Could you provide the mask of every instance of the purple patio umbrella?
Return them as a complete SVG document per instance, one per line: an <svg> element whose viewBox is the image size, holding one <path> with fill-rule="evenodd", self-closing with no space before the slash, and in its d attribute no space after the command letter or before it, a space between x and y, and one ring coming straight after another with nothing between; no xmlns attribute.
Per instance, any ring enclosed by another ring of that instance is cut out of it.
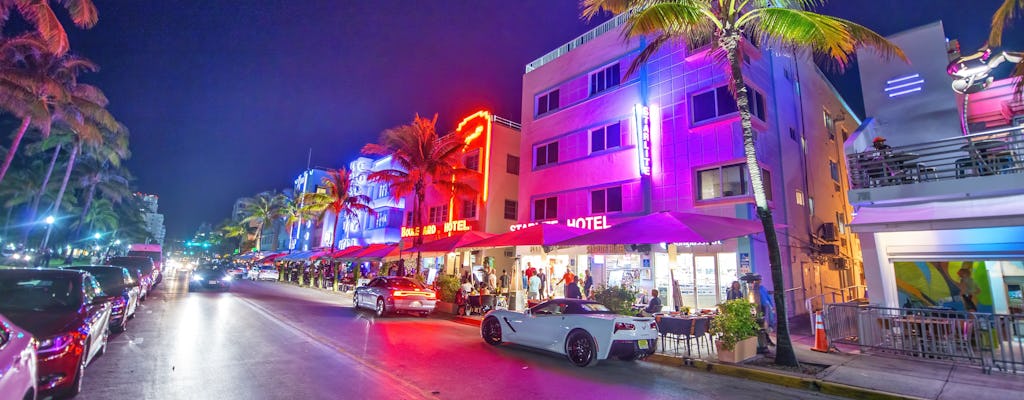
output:
<svg viewBox="0 0 1024 400"><path fill-rule="evenodd" d="M605 229L596 231L556 243L560 246L579 245L616 244L646 244L696 242L711 242L744 236L763 231L760 220L750 220L693 213L662 211L621 223Z"/></svg>
<svg viewBox="0 0 1024 400"><path fill-rule="evenodd" d="M588 230L555 224L540 223L540 224L514 231L508 232L470 243L458 246L462 248L482 248L497 247L520 246L549 246L561 241L589 232Z"/></svg>

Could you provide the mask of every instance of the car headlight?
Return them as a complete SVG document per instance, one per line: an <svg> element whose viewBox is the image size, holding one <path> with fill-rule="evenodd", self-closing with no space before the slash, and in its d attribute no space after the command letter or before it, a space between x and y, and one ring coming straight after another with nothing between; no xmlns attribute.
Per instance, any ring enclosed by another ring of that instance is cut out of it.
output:
<svg viewBox="0 0 1024 400"><path fill-rule="evenodd" d="M193 275L192 278L193 281L202 281L203 279L204 278L200 275L196 274L197 275Z"/></svg>
<svg viewBox="0 0 1024 400"><path fill-rule="evenodd" d="M69 333L46 338L40 341L37 348L38 353L48 353L61 351L72 343L75 336Z"/></svg>
<svg viewBox="0 0 1024 400"><path fill-rule="evenodd" d="M231 281L233 278L229 275L227 276L225 276L221 279L224 281Z"/></svg>

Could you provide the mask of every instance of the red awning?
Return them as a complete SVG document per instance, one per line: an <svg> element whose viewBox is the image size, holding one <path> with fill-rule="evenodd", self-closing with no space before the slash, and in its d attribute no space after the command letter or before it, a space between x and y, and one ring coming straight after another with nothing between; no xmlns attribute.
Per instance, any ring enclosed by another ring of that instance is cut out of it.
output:
<svg viewBox="0 0 1024 400"><path fill-rule="evenodd" d="M744 236L764 231L761 221L692 213L664 211L654 213L615 225L611 227L561 241L556 245L640 244L713 242Z"/></svg>
<svg viewBox="0 0 1024 400"><path fill-rule="evenodd" d="M372 244L364 250L348 257L360 259L380 259L392 255L397 255L399 252L399 246L396 244Z"/></svg>
<svg viewBox="0 0 1024 400"><path fill-rule="evenodd" d="M345 249L338 250L331 254L331 258L339 259L342 258L352 258L349 256L365 249L367 247L355 245L357 246L352 246L344 248Z"/></svg>
<svg viewBox="0 0 1024 400"><path fill-rule="evenodd" d="M285 252L281 252L279 253L274 253L266 256L260 259L259 258L258 264L272 263L273 262L279 258L289 253Z"/></svg>
<svg viewBox="0 0 1024 400"><path fill-rule="evenodd" d="M473 248L486 247L533 246L541 245L545 246L549 246L568 239L590 232L584 229L570 227L563 225L542 223L533 226L497 235L478 241L459 246L460 248L475 247Z"/></svg>
<svg viewBox="0 0 1024 400"><path fill-rule="evenodd" d="M447 253L471 243L495 236L495 234L477 231L467 231L448 237L436 240L405 250L410 253L423 252L434 252Z"/></svg>

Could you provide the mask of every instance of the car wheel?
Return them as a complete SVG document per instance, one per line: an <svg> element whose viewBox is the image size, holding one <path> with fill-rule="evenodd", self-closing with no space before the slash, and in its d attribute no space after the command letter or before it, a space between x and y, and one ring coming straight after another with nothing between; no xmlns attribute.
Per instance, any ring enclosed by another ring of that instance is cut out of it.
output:
<svg viewBox="0 0 1024 400"><path fill-rule="evenodd" d="M425 318L429 316L430 313L425 311L419 313L420 317L421 317Z"/></svg>
<svg viewBox="0 0 1024 400"><path fill-rule="evenodd" d="M377 303L376 301L375 313L377 317L383 317L386 312L386 308L385 303L383 298L378 298Z"/></svg>
<svg viewBox="0 0 1024 400"><path fill-rule="evenodd" d="M486 343L493 345L498 345L502 343L502 331L500 323L496 317L488 317L483 322L481 326L481 334Z"/></svg>
<svg viewBox="0 0 1024 400"><path fill-rule="evenodd" d="M565 351L568 358L573 364L579 367L588 367L597 364L597 346L592 336L584 330L577 330L569 333L565 346Z"/></svg>
<svg viewBox="0 0 1024 400"><path fill-rule="evenodd" d="M124 317L126 318L123 318L120 324L116 326L111 326L110 330L114 333L120 333L125 331L127 325L128 317Z"/></svg>
<svg viewBox="0 0 1024 400"><path fill-rule="evenodd" d="M81 392L84 373L86 365L86 355L89 353L86 351L81 355L75 377L71 384L61 395L56 397L63 398L73 398Z"/></svg>
<svg viewBox="0 0 1024 400"><path fill-rule="evenodd" d="M23 400L34 400L37 398L36 397L33 390L31 389L29 389L25 394L23 397Z"/></svg>

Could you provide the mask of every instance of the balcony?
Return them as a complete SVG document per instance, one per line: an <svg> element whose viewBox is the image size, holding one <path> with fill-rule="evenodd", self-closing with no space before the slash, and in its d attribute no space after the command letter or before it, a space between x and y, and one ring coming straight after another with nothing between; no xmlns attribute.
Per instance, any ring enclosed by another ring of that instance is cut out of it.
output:
<svg viewBox="0 0 1024 400"><path fill-rule="evenodd" d="M624 24L634 12L631 10L614 17L591 30L548 53L541 57L526 65L525 72L528 73L552 61L594 39Z"/></svg>
<svg viewBox="0 0 1024 400"><path fill-rule="evenodd" d="M870 147L865 151L848 153L847 162L851 185L850 202L855 205L907 203L969 197L988 197L1024 193L1024 134L1019 126L1010 126L970 135L938 140L932 142L894 147L880 150Z"/></svg>

